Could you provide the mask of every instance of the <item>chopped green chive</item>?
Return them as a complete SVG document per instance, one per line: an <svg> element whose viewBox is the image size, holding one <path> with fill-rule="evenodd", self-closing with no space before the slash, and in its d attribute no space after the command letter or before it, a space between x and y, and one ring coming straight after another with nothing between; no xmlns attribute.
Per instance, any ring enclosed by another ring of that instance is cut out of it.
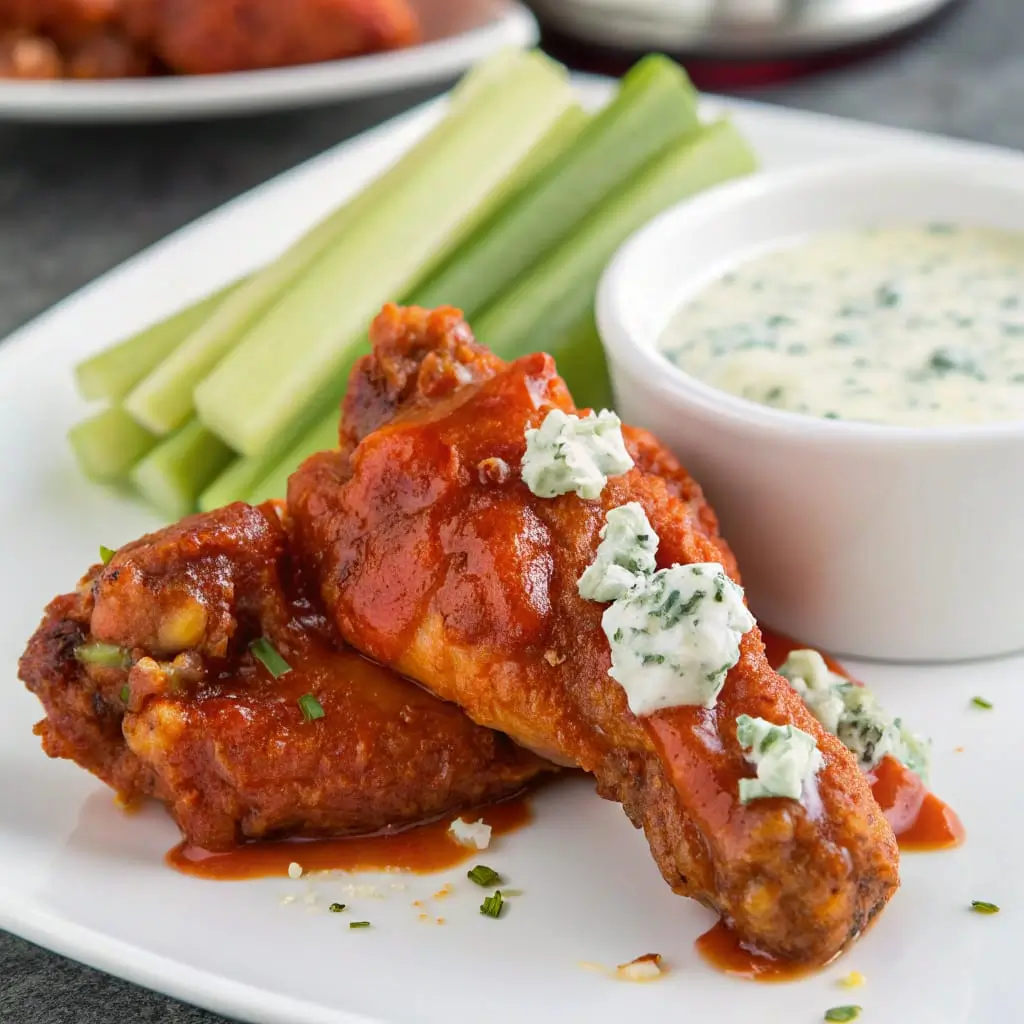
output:
<svg viewBox="0 0 1024 1024"><path fill-rule="evenodd" d="M100 544L99 552L102 563L104 566L108 565L115 554L115 550Z"/></svg>
<svg viewBox="0 0 1024 1024"><path fill-rule="evenodd" d="M501 890L496 890L494 894L485 898L480 907L480 912L485 916L496 918L500 917L504 903L504 901Z"/></svg>
<svg viewBox="0 0 1024 1024"><path fill-rule="evenodd" d="M334 902L329 905L329 911L332 913L340 913L346 909L346 905L336 902Z"/></svg>
<svg viewBox="0 0 1024 1024"><path fill-rule="evenodd" d="M993 903L985 901L973 900L971 903L971 909L976 913L988 915L995 914L1000 912L999 906Z"/></svg>
<svg viewBox="0 0 1024 1024"><path fill-rule="evenodd" d="M972 704L978 708L987 709L993 709L993 704L989 701L981 696L977 696L972 699Z"/></svg>
<svg viewBox="0 0 1024 1024"><path fill-rule="evenodd" d="M265 637L260 637L250 643L249 648L254 657L260 662L275 679L280 677L291 671L291 667Z"/></svg>
<svg viewBox="0 0 1024 1024"><path fill-rule="evenodd" d="M495 884L500 884L501 880L499 873L484 865L477 865L467 872L467 877L476 884L482 887L489 887Z"/></svg>
<svg viewBox="0 0 1024 1024"><path fill-rule="evenodd" d="M325 717L325 712L322 706L316 698L311 694L306 694L298 698L297 702L304 719L309 722Z"/></svg>
<svg viewBox="0 0 1024 1024"><path fill-rule="evenodd" d="M841 1024L841 1022L849 1022L857 1020L860 1016L862 1012L862 1008L857 1005L848 1005L842 1006L834 1007L826 1011L824 1015L824 1020L833 1024Z"/></svg>
<svg viewBox="0 0 1024 1024"><path fill-rule="evenodd" d="M74 656L82 664L115 669L128 669L131 665L131 659L130 652L125 648L115 645L98 642L90 642L75 649Z"/></svg>
<svg viewBox="0 0 1024 1024"><path fill-rule="evenodd" d="M121 687L120 694L120 698L123 704L127 704L130 698L130 688L127 684Z"/></svg>
<svg viewBox="0 0 1024 1024"><path fill-rule="evenodd" d="M354 921L349 923L349 928L352 929L368 928L371 926L369 921Z"/></svg>

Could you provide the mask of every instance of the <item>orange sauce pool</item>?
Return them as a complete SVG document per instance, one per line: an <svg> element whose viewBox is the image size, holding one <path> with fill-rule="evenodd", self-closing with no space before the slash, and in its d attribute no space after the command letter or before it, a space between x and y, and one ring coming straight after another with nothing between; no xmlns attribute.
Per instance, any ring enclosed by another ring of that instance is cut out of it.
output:
<svg viewBox="0 0 1024 1024"><path fill-rule="evenodd" d="M493 829L493 835L507 834L529 823L533 816L527 797L523 796L462 814L453 814L433 822L396 832L349 838L253 842L226 853L212 853L182 842L167 854L166 861L172 867L188 875L213 880L243 880L261 877L286 876L291 862L298 862L305 872L325 870L362 871L396 871L427 873L448 869L471 859L483 857L487 852L459 845L448 834L448 826L457 817L473 822L481 819Z"/></svg>
<svg viewBox="0 0 1024 1024"><path fill-rule="evenodd" d="M722 973L747 980L772 983L791 981L807 976L818 969L813 966L779 960L757 951L743 944L735 933L724 922L720 921L696 940L695 947L703 959Z"/></svg>
<svg viewBox="0 0 1024 1024"><path fill-rule="evenodd" d="M966 839L966 831L955 810L928 790L919 777L893 758L885 757L871 774L873 794L895 833L901 850L919 852L949 849L960 845ZM803 646L787 636L762 628L762 634L769 664L776 669L783 663L790 652ZM823 654L826 662L832 671L857 683L839 662Z"/></svg>

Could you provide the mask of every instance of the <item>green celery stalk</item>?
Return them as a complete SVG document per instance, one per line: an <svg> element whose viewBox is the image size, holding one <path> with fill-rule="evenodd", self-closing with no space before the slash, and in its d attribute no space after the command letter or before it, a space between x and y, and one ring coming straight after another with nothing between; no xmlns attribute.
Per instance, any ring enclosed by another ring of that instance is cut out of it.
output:
<svg viewBox="0 0 1024 1024"><path fill-rule="evenodd" d="M591 305L580 319L565 330L559 339L548 347L547 351L554 357L559 373L565 381L578 407L596 409L613 408L613 396L609 374L593 310Z"/></svg>
<svg viewBox="0 0 1024 1024"><path fill-rule="evenodd" d="M104 410L71 428L68 439L79 466L90 480L107 483L123 479L134 464L156 445L157 437L140 426L120 407L115 406Z"/></svg>
<svg viewBox="0 0 1024 1024"><path fill-rule="evenodd" d="M673 145L699 131L696 93L682 69L668 58L656 54L641 61L626 76L615 98L589 122L576 141L548 166L537 182L503 207L416 293L419 304L429 307L447 304L458 306L471 319L506 292L559 242L571 235L578 224L655 157Z"/></svg>
<svg viewBox="0 0 1024 1024"><path fill-rule="evenodd" d="M336 444L340 402L343 396L335 389L330 393L326 402L312 406L300 425L302 429L281 434L272 446L257 455L238 457L199 495L198 506L201 511L208 511L238 500L250 500L262 481L281 465L287 463L293 451L301 448L306 436L313 433L325 420L333 423L333 440L326 447ZM283 497L283 491L281 495L269 495L273 497Z"/></svg>
<svg viewBox="0 0 1024 1024"><path fill-rule="evenodd" d="M322 418L271 470L250 492L248 500L255 504L274 498L285 498L287 494L287 482L289 477L306 458L318 452L337 448L339 437L339 410L335 409L329 414Z"/></svg>
<svg viewBox="0 0 1024 1024"><path fill-rule="evenodd" d="M130 474L131 483L146 501L169 520L175 520L194 511L199 493L225 467L232 457L232 452L223 442L204 428L197 420L193 419L178 431L163 440L135 465Z"/></svg>
<svg viewBox="0 0 1024 1024"><path fill-rule="evenodd" d="M216 508L235 500L258 502L285 495L288 475L310 454L336 445L341 395L332 394L325 410L318 407L319 417L317 424L296 444L283 446L276 443L268 450L257 455L240 457L199 497L200 510ZM577 103L568 108L518 170L509 187L515 190L525 188L574 141L591 118ZM359 356L369 351L369 342L355 348L352 355ZM404 304L421 304L415 295Z"/></svg>
<svg viewBox="0 0 1024 1024"><path fill-rule="evenodd" d="M195 390L195 405L202 423L247 456L265 450L340 373L354 346L363 344L366 325L384 301L401 295L451 251L503 200L508 181L574 101L566 70L538 52L520 53L464 101L457 104L442 124L443 144L422 155L413 174L391 193L387 202L369 204L344 234L245 335L240 342Z"/></svg>
<svg viewBox="0 0 1024 1024"><path fill-rule="evenodd" d="M235 282L188 307L110 347L76 366L75 375L79 391L86 400L103 400L113 403L119 402L193 331L240 285Z"/></svg>
<svg viewBox="0 0 1024 1024"><path fill-rule="evenodd" d="M506 182L505 202L500 209L513 202L538 179L576 140L593 118L580 104L574 103L565 110L527 157Z"/></svg>
<svg viewBox="0 0 1024 1024"><path fill-rule="evenodd" d="M753 168L753 158L742 139L727 122L703 130L691 143L673 150L672 158L652 166L650 175L642 172L633 186L625 189L607 210L599 213L585 225L582 246L597 248L598 258L588 249L590 259L581 259L573 244L563 247L561 259L544 262L535 274L524 281L522 304L508 303L500 319L484 316L478 336L487 343L486 334L506 340L497 353L510 360L531 351L542 350L550 352L580 407L604 408L612 405L612 394L605 359L594 320L593 302L597 278L613 252L631 231L676 199ZM285 496L288 476L312 453L337 446L338 412L333 408L301 442L288 452L248 495L232 495L255 502ZM543 298L546 311L522 326L527 317L534 294ZM549 301L558 295L559 283L551 290L543 285L551 273L567 288L560 301ZM356 357L369 349L365 342L345 362L346 375ZM511 326L501 326L507 317Z"/></svg>
<svg viewBox="0 0 1024 1024"><path fill-rule="evenodd" d="M194 413L194 389L258 320L282 298L335 242L340 241L366 211L387 205L391 193L416 174L421 161L444 146L448 129L433 131L358 194L311 229L275 261L253 275L205 318L194 324L192 330L129 394L124 405L136 420L158 434L167 434L184 424ZM466 75L453 92L450 107L457 112L470 103L492 77L492 69L481 67ZM514 54L502 55L494 61L497 67L513 59Z"/></svg>
<svg viewBox="0 0 1024 1024"><path fill-rule="evenodd" d="M574 235L560 246L474 322L476 337L504 359L513 359L532 351L549 351L591 311L601 273L618 248L634 231L672 204L715 185L753 170L757 163L749 146L731 123L724 120L702 129L697 136L673 147L640 172L606 204L592 214Z"/></svg>

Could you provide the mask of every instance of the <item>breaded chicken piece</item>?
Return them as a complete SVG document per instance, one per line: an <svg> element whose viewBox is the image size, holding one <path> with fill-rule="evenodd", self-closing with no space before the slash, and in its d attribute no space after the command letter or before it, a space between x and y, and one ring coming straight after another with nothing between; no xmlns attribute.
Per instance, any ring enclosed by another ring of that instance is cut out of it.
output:
<svg viewBox="0 0 1024 1024"><path fill-rule="evenodd" d="M121 0L124 22L131 36L148 47L174 72L185 74L208 74L262 69L320 62L413 45L421 39L417 16L406 0L211 0Z"/></svg>
<svg viewBox="0 0 1024 1024"><path fill-rule="evenodd" d="M127 36L120 21L121 0L0 0L0 77L27 79L108 79L143 76L154 71L154 58Z"/></svg>
<svg viewBox="0 0 1024 1024"><path fill-rule="evenodd" d="M602 795L621 802L633 824L644 829L661 872L673 889L716 909L742 940L771 955L808 963L826 962L862 931L898 886L898 848L850 752L816 722L792 688L769 667L757 627L746 634L715 708L677 707L640 720L630 712L623 689L609 677L610 651L600 623L606 605L580 598L576 582L594 558L607 510L638 501L660 538L658 566L719 561L735 578L737 570L699 487L648 433L624 430L635 468L609 481L599 500L535 497L519 477L527 427L538 427L551 409L574 412L573 402L550 357L539 353L506 365L475 343L457 311L386 308L372 328L373 354L359 362L351 377L340 451L313 456L291 478L288 495L298 553L319 584L326 609L343 636L366 654L462 706L476 723L503 731L543 756L593 772ZM795 726L813 736L823 757L813 802L775 798L739 803L738 781L755 774L736 738L736 719L741 713Z"/></svg>
<svg viewBox="0 0 1024 1024"><path fill-rule="evenodd" d="M129 800L151 795L165 802L189 842L210 850L225 850L250 839L366 833L417 822L512 794L549 766L499 734L474 725L459 710L342 645L303 593L288 556L288 536L273 506L236 505L190 518L122 548L106 567L93 566L75 592L54 599L21 660L18 674L43 703L47 717L35 727L49 756L73 759ZM249 652L250 641L265 636L292 669L277 679ZM298 698L311 693L323 708L323 718L306 722ZM106 663L88 662L90 650Z"/></svg>

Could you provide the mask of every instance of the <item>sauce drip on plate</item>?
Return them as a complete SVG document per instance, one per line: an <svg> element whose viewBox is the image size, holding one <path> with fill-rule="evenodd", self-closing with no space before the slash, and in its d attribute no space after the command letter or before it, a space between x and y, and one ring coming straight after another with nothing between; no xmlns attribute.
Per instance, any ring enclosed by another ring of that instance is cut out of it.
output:
<svg viewBox="0 0 1024 1024"><path fill-rule="evenodd" d="M873 794L895 833L902 851L935 851L956 847L964 841L966 832L955 811L927 789L918 776L892 757L885 757L871 773ZM784 635L762 628L762 635L770 665L777 669L785 660L789 653L802 647L800 643ZM830 670L857 683L841 664L823 653Z"/></svg>
<svg viewBox="0 0 1024 1024"><path fill-rule="evenodd" d="M952 848L964 842L966 832L955 811L928 790L920 778L892 757L886 757L871 773L873 794L895 833L902 851L933 851ZM707 963L726 974L743 979L769 983L795 980L814 972L817 966L778 960L744 944L725 922L720 921L696 940L695 948ZM785 661L789 653L805 646L790 638L762 627L762 635L769 664L776 669ZM829 670L856 682L839 662L823 653Z"/></svg>
<svg viewBox="0 0 1024 1024"><path fill-rule="evenodd" d="M723 973L744 979L770 983L796 980L816 971L816 966L775 959L742 943L738 937L724 922L720 921L696 940L695 947L705 961Z"/></svg>
<svg viewBox="0 0 1024 1024"><path fill-rule="evenodd" d="M966 831L955 811L927 789L921 779L893 758L889 757L883 759L871 774L873 778L872 790L876 800L893 828L902 851L928 852L952 848L961 844L966 837Z"/></svg>
<svg viewBox="0 0 1024 1024"><path fill-rule="evenodd" d="M449 824L457 817L473 822L481 819L492 828L494 835L508 834L532 821L532 812L526 796L517 798L401 831L367 836L313 840L291 840L275 842L254 842L225 853L213 853L181 843L169 852L166 859L170 866L188 875L215 880L242 880L260 877L287 876L290 863L298 862L305 872L326 870L363 871L397 871L428 873L450 868L486 853L457 843L448 834Z"/></svg>

